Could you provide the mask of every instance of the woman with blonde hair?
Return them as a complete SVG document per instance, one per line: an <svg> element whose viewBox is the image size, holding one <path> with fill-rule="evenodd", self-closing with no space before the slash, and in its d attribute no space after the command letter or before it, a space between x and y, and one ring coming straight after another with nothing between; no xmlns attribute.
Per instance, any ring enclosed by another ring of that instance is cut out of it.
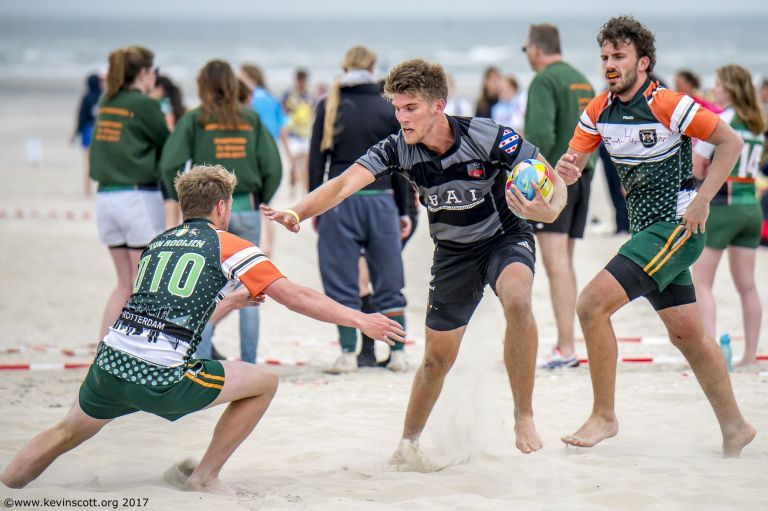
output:
<svg viewBox="0 0 768 511"><path fill-rule="evenodd" d="M755 365L762 311L755 281L756 250L760 243L762 216L756 193L755 181L764 146L763 134L766 128L766 121L748 70L738 65L728 65L718 69L714 92L716 102L726 109L719 115L742 137L744 144L741 156L727 180L711 203L711 210L705 227L707 236L705 249L693 268L693 274L697 299L705 327L711 335L715 336L716 308L712 288L717 267L724 251L727 250L731 275L741 301L745 341L745 350L739 366ZM699 142L694 149L694 175L700 180L707 174L707 167L713 156L714 146L705 142Z"/></svg>
<svg viewBox="0 0 768 511"><path fill-rule="evenodd" d="M173 178L188 165L208 164L221 165L235 174L238 182L233 194L232 213L228 231L258 246L260 242L261 222L260 204L270 202L278 187L283 172L278 151L274 141L256 113L241 104L238 78L228 63L222 60L210 60L200 71L197 81L201 105L183 115L178 121L164 149L161 164L161 171L168 190L173 190ZM259 336L259 313L256 307L240 308L240 343L242 360L255 363ZM213 326L210 322L203 332L198 352L202 358L211 358Z"/></svg>
<svg viewBox="0 0 768 511"><path fill-rule="evenodd" d="M401 254L401 234L407 235L412 228L404 207L408 199L393 200L393 181L389 178L372 183L321 217L317 225L320 272L326 295L351 308L380 312L403 324L406 301L402 293L404 278ZM344 73L336 82L327 96L317 104L309 152L309 191L318 188L324 181L335 178L364 154L367 148L399 130L393 107L382 95L373 75L376 55L366 47L356 45L347 52L342 65ZM328 372L335 374L357 370L358 365L374 367L377 363L371 341L357 359L357 331L353 328L339 326L339 335L342 353ZM358 261L363 251L373 286L373 293L361 298L360 293ZM394 371L404 371L407 367L402 343L396 343L386 367ZM402 186L402 193L408 194L410 188Z"/></svg>
<svg viewBox="0 0 768 511"><path fill-rule="evenodd" d="M156 71L153 52L139 45L113 51L109 56L109 67L106 79L106 90L99 103L89 159L90 175L98 184L96 199L96 218L100 241L108 247L116 270L118 281L106 305L101 326L101 336L106 335L110 326L114 323L131 294L140 255L145 246L164 229L164 207L159 185L158 162L162 148L169 134L164 116L157 101L147 96L155 87Z"/></svg>

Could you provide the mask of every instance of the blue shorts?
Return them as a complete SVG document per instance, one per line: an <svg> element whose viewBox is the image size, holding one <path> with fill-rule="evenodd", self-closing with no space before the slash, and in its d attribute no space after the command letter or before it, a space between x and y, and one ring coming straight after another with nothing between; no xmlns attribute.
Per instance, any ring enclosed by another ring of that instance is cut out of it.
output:
<svg viewBox="0 0 768 511"><path fill-rule="evenodd" d="M83 148L88 149L90 146L94 127L94 123L87 123L79 133L80 137L81 144Z"/></svg>

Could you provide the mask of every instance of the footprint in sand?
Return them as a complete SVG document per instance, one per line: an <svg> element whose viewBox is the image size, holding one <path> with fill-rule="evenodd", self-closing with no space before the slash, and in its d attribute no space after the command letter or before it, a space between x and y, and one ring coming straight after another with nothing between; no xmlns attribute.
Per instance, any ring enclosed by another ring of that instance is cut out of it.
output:
<svg viewBox="0 0 768 511"><path fill-rule="evenodd" d="M259 504L263 503L265 498L265 494L261 494L254 490L244 487L236 487L236 493L237 499L239 504L250 503Z"/></svg>
<svg viewBox="0 0 768 511"><path fill-rule="evenodd" d="M177 489L186 490L185 484L194 471L198 463L195 459L188 458L170 467L163 475L163 479Z"/></svg>

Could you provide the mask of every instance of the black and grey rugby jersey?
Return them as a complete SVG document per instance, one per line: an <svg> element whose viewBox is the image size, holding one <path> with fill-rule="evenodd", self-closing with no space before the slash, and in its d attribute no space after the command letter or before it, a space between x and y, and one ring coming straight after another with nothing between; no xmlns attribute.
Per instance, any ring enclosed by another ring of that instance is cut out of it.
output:
<svg viewBox="0 0 768 511"><path fill-rule="evenodd" d="M490 119L446 116L454 133L454 144L441 156L419 144L407 145L401 131L388 137L369 149L357 162L371 171L376 178L396 172L401 173L418 188L421 201L428 211L430 234L436 243L468 244L483 240L500 233L531 232L529 225L510 211L504 197L507 172L519 162L538 156L538 148L526 141L512 129L497 124Z"/></svg>

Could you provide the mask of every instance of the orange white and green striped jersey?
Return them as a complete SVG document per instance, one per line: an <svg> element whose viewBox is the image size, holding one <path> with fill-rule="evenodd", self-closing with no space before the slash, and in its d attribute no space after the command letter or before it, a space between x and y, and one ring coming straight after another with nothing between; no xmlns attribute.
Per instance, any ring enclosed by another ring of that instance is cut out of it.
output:
<svg viewBox="0 0 768 511"><path fill-rule="evenodd" d="M648 79L634 97L625 104L615 94L605 91L592 100L582 114L569 145L576 151L590 153L596 149L602 140L619 173L623 187L627 192L627 204L632 232L638 232L658 221L679 221L696 194L692 172L691 149L691 137L707 141L718 123L718 116L695 103L689 96L671 91Z"/></svg>
<svg viewBox="0 0 768 511"><path fill-rule="evenodd" d="M192 219L159 235L147 247L142 254L132 294L125 308L102 342L95 361L101 368L128 381L155 386L175 383L181 380L188 364L192 362L201 332L219 301L241 284L246 286L252 296L258 295L273 282L283 276L258 247L230 233L216 229L205 219Z"/></svg>
<svg viewBox="0 0 768 511"><path fill-rule="evenodd" d="M764 148L764 136L761 132L757 134L750 132L743 120L738 116L733 108L728 108L719 115L732 128L740 135L744 143L741 155L724 184L712 200L712 204L722 205L739 204L758 204L756 192L756 179ZM715 146L705 142L699 142L693 150L698 155L711 160L714 154Z"/></svg>

